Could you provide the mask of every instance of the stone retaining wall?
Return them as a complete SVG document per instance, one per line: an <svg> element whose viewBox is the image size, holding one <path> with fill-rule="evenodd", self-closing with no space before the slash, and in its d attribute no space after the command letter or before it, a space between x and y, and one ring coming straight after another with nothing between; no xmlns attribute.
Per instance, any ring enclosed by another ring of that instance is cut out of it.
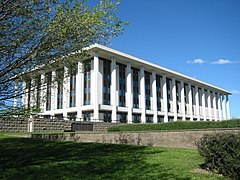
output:
<svg viewBox="0 0 240 180"><path fill-rule="evenodd" d="M33 132L57 132L70 131L71 129L71 125L72 121L61 120L41 119L33 119Z"/></svg>
<svg viewBox="0 0 240 180"><path fill-rule="evenodd" d="M14 118L10 117L12 118L0 118L0 132L56 132L71 131L71 129L72 123L81 125L88 124L92 126L92 130L98 132L107 132L108 128L119 124L115 123L95 122L88 122L70 121L64 120L48 119L24 118L26 119Z"/></svg>
<svg viewBox="0 0 240 180"><path fill-rule="evenodd" d="M0 132L27 132L28 128L28 121L27 119L11 118L1 118L0 121Z"/></svg>
<svg viewBox="0 0 240 180"><path fill-rule="evenodd" d="M69 134L61 133L63 134L32 134L31 138L39 138L53 140L65 140L81 142L96 142L100 143L121 144L143 145L150 146L170 147L181 148L196 148L195 143L197 141L205 134L217 132L240 132L240 129L236 129L234 130L220 130L192 131L170 131L148 132L140 132L128 133L124 132L112 133L87 133L77 134L73 133Z"/></svg>

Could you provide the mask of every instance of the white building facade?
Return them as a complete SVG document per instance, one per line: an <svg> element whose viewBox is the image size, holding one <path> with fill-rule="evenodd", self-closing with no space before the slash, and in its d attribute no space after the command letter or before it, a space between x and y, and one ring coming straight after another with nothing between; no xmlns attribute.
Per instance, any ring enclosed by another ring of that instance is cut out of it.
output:
<svg viewBox="0 0 240 180"><path fill-rule="evenodd" d="M22 89L24 92L22 98L22 107L30 107L39 106L41 111L39 115L53 118L74 120L79 121L97 121L129 123L156 123L183 120L200 121L226 120L230 119L229 92L225 90L179 73L149 62L110 48L96 44L88 48L93 58L83 61L76 62L76 70L68 75L68 68L64 67L50 71L42 71L40 76L36 77L31 77L27 80L22 80ZM56 76L63 81L54 81ZM18 92L18 82L14 87ZM46 88L38 88L44 83ZM36 87L33 91L30 89Z"/></svg>

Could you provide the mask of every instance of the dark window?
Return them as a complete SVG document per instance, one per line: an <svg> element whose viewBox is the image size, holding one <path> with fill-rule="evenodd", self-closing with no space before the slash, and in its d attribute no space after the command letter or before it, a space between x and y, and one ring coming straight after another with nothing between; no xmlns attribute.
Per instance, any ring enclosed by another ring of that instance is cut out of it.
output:
<svg viewBox="0 0 240 180"><path fill-rule="evenodd" d="M47 98L46 101L46 110L51 110L51 91L52 77L52 72L48 72L46 75L47 90L46 97Z"/></svg>
<svg viewBox="0 0 240 180"><path fill-rule="evenodd" d="M180 110L178 103L180 100L180 95L179 88L180 90L179 86L180 88L180 82L178 81L176 81L176 95L177 103L176 101L177 105L177 112L179 112L179 108Z"/></svg>
<svg viewBox="0 0 240 180"><path fill-rule="evenodd" d="M90 105L91 101L91 60L86 60L84 63L84 105Z"/></svg>
<svg viewBox="0 0 240 180"><path fill-rule="evenodd" d="M141 115L139 114L132 114L133 122L134 123L141 123Z"/></svg>
<svg viewBox="0 0 240 180"><path fill-rule="evenodd" d="M172 111L171 110L171 106L170 101L172 100L171 91L171 87L170 89L171 86L170 85L172 81L170 81L172 80L168 78L166 79L167 87L167 101L168 107L167 105L168 109L168 112Z"/></svg>
<svg viewBox="0 0 240 180"><path fill-rule="evenodd" d="M151 86L150 79L151 73L147 72L145 72L145 101L146 109L149 110L151 109L151 100L150 102L151 96Z"/></svg>
<svg viewBox="0 0 240 180"><path fill-rule="evenodd" d="M69 96L70 94L69 101L69 106L72 107L76 107L76 76L77 70L78 69L74 68L70 70L70 89Z"/></svg>
<svg viewBox="0 0 240 180"><path fill-rule="evenodd" d="M63 120L63 114L55 114L55 118L59 120Z"/></svg>
<svg viewBox="0 0 240 180"><path fill-rule="evenodd" d="M186 105L188 102L188 95L187 97L188 89L188 85L186 84L184 84L184 92L185 106L185 112L187 112L187 108Z"/></svg>
<svg viewBox="0 0 240 180"><path fill-rule="evenodd" d="M104 59L103 62L103 104L106 105L110 105L110 93L111 77L111 61L107 60Z"/></svg>
<svg viewBox="0 0 240 180"><path fill-rule="evenodd" d="M27 103L28 101L27 108L30 108L31 96L31 81L29 78L26 82L27 98Z"/></svg>
<svg viewBox="0 0 240 180"><path fill-rule="evenodd" d="M63 82L64 74L64 70L62 67L60 70L59 68L56 72L57 82L57 109L62 109L63 107Z"/></svg>
<svg viewBox="0 0 240 180"><path fill-rule="evenodd" d="M118 122L123 123L127 123L127 113L122 112L118 112L120 113L117 113L117 118Z"/></svg>
<svg viewBox="0 0 240 180"><path fill-rule="evenodd" d="M156 88L157 96L157 110L160 111L161 111L161 97L162 99L161 92L161 76L157 75L156 76L156 86L157 90Z"/></svg>
<svg viewBox="0 0 240 180"><path fill-rule="evenodd" d="M133 76L133 108L139 108L139 70L135 68L132 68Z"/></svg>
<svg viewBox="0 0 240 180"><path fill-rule="evenodd" d="M40 106L40 99L41 85L41 76L39 75L35 78L36 86L36 92L37 90L36 99L36 107L39 108Z"/></svg>
<svg viewBox="0 0 240 180"><path fill-rule="evenodd" d="M153 123L153 115L146 115L146 122L149 123Z"/></svg>
<svg viewBox="0 0 240 180"><path fill-rule="evenodd" d="M74 121L76 121L77 115L77 113L75 112L71 113L68 113L67 115L69 120Z"/></svg>
<svg viewBox="0 0 240 180"><path fill-rule="evenodd" d="M207 101L208 95L208 94L207 90L204 90L205 96L205 107L209 107L208 100Z"/></svg>
<svg viewBox="0 0 240 180"><path fill-rule="evenodd" d="M103 120L105 122L111 122L112 120L112 112L110 111L101 111L100 110L99 115L100 120Z"/></svg>
<svg viewBox="0 0 240 180"><path fill-rule="evenodd" d="M162 116L158 115L157 117L158 119L158 123L164 122L164 116Z"/></svg>
<svg viewBox="0 0 240 180"><path fill-rule="evenodd" d="M83 112L82 113L84 122L85 121L90 121L91 119L92 116L93 118L93 111L85 111Z"/></svg>
<svg viewBox="0 0 240 180"><path fill-rule="evenodd" d="M125 107L126 104L125 100L126 102L125 98L126 88L126 80L125 69L125 65L119 64L118 63L119 69L119 106L121 107Z"/></svg>
<svg viewBox="0 0 240 180"><path fill-rule="evenodd" d="M198 92L199 100L199 106L202 106L202 101L201 94L202 92L200 88L198 88Z"/></svg>

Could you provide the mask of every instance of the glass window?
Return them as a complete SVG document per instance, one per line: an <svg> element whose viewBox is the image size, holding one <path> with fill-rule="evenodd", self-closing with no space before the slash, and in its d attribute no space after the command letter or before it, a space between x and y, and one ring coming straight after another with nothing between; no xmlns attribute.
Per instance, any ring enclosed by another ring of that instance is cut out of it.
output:
<svg viewBox="0 0 240 180"><path fill-rule="evenodd" d="M164 122L164 116L157 115L159 116L157 116L158 120L158 123L160 123Z"/></svg>
<svg viewBox="0 0 240 180"><path fill-rule="evenodd" d="M46 75L47 90L46 97L47 98L46 101L46 110L51 110L51 91L52 77L52 72L48 72Z"/></svg>
<svg viewBox="0 0 240 180"><path fill-rule="evenodd" d="M110 97L111 97L110 93L111 77L111 61L104 59L103 60L103 104L106 105L110 105Z"/></svg>
<svg viewBox="0 0 240 180"><path fill-rule="evenodd" d="M153 123L153 115L146 115L146 122L149 123Z"/></svg>
<svg viewBox="0 0 240 180"><path fill-rule="evenodd" d="M151 109L151 99L150 101L151 97L151 88L150 79L151 73L147 72L145 72L145 101L146 109L149 110Z"/></svg>
<svg viewBox="0 0 240 180"><path fill-rule="evenodd" d="M139 108L139 69L133 68L132 67L133 79L133 108Z"/></svg>
<svg viewBox="0 0 240 180"><path fill-rule="evenodd" d="M161 76L157 75L156 76L156 84L157 90L156 88L157 94L157 110L160 111L161 111L161 97L162 99L161 92Z"/></svg>
<svg viewBox="0 0 240 180"><path fill-rule="evenodd" d="M110 111L100 111L99 114L99 119L102 120L104 121L102 122L111 122L112 120L112 112Z"/></svg>
<svg viewBox="0 0 240 180"><path fill-rule="evenodd" d="M126 73L125 68L126 70L125 65L119 64L118 63L119 69L119 105L120 107L124 107L126 106L126 102L125 98L126 99L125 95L126 91L126 75L125 75Z"/></svg>
<svg viewBox="0 0 240 180"><path fill-rule="evenodd" d="M118 112L120 113L117 113L117 121L121 123L127 123L127 113L122 112Z"/></svg>
<svg viewBox="0 0 240 180"><path fill-rule="evenodd" d="M35 78L36 86L36 92L37 90L36 99L36 108L40 108L40 99L41 85L41 76L39 75Z"/></svg>
<svg viewBox="0 0 240 180"><path fill-rule="evenodd" d="M69 96L70 94L69 99L69 106L72 107L76 107L76 76L77 70L78 69L74 68L70 70L70 89Z"/></svg>
<svg viewBox="0 0 240 180"><path fill-rule="evenodd" d="M64 74L64 70L62 67L60 70L59 68L56 72L57 82L57 109L62 109L63 107L63 82Z"/></svg>
<svg viewBox="0 0 240 180"><path fill-rule="evenodd" d="M88 60L84 61L83 66L84 64L84 105L90 105L91 101L91 60Z"/></svg>
<svg viewBox="0 0 240 180"><path fill-rule="evenodd" d="M171 90L171 85L170 85L172 81L172 80L168 78L166 79L167 87L167 100L168 108L168 112L171 112L171 106L170 102L172 99L171 93L172 95Z"/></svg>
<svg viewBox="0 0 240 180"><path fill-rule="evenodd" d="M93 111L85 111L83 112L82 113L84 122L85 121L90 121L91 119L92 116L93 118Z"/></svg>
<svg viewBox="0 0 240 180"><path fill-rule="evenodd" d="M141 123L141 114L132 114L133 122L134 123Z"/></svg>
<svg viewBox="0 0 240 180"><path fill-rule="evenodd" d="M77 116L77 112L72 112L74 113L68 113L67 115L69 120L74 121L76 121Z"/></svg>

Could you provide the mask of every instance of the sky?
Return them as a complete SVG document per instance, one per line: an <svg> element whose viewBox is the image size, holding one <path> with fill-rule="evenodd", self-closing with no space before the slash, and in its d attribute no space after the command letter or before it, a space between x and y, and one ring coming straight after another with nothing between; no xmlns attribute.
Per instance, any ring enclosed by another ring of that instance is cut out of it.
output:
<svg viewBox="0 0 240 180"><path fill-rule="evenodd" d="M124 32L119 37L112 39L110 47L162 66L222 88L231 92L230 101L230 112L232 118L240 118L240 0L121 0L121 3L118 7L118 11L117 15L123 20L129 22L129 26L125 27Z"/></svg>

